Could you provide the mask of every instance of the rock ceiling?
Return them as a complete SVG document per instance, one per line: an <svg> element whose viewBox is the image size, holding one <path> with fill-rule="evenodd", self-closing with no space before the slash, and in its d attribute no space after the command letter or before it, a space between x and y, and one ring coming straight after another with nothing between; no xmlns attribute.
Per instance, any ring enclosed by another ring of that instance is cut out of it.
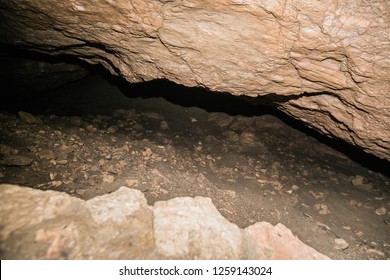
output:
<svg viewBox="0 0 390 280"><path fill-rule="evenodd" d="M339 138L383 159L390 160L390 2L386 0L366 1L331 0L319 1L292 0L280 1L230 0L153 0L90 0L68 1L44 0L0 0L0 43L52 55L69 55L92 64L101 64L114 75L118 75L130 82L136 82L164 78L184 85L205 87L216 93L221 92L254 97L262 96L283 111L328 136Z"/></svg>

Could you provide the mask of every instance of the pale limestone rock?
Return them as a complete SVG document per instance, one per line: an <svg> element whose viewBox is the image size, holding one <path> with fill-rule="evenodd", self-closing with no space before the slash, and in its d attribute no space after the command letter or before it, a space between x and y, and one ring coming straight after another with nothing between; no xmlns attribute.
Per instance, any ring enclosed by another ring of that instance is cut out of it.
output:
<svg viewBox="0 0 390 280"><path fill-rule="evenodd" d="M123 223L125 222L138 211L142 211L148 207L146 199L140 191L126 188L123 187L110 194L99 196L87 201L85 205L90 212L95 222L98 224L110 221L117 223Z"/></svg>
<svg viewBox="0 0 390 280"><path fill-rule="evenodd" d="M28 188L17 187L12 185L0 185L0 202L1 228L0 240L5 240L12 233L26 227L30 227L52 219L67 212L72 204L79 203L78 199L70 197L67 194L58 192L50 191L43 192Z"/></svg>
<svg viewBox="0 0 390 280"><path fill-rule="evenodd" d="M81 2L45 0L0 1L1 16L0 42L13 46L18 45L52 55L71 55L92 64L101 64L114 75L120 75L130 82L137 82L159 78L165 78L184 85L205 87L217 92L228 92L234 95L263 96L284 111L326 135L340 138L384 159L390 159L390 84L390 47L388 43L390 34L389 0L378 0L373 2L341 0L312 1L300 0L274 1L232 0L186 0L158 1L136 0L128 1L86 0Z"/></svg>
<svg viewBox="0 0 390 280"><path fill-rule="evenodd" d="M304 244L284 226L280 224L274 226L265 222L257 223L245 229L241 229L223 218L212 203L210 198L177 198L167 201L157 202L154 207L148 206L142 192L122 187L113 193L86 201L53 191L42 191L11 185L0 185L0 258L5 259L324 259L328 258Z"/></svg>
<svg viewBox="0 0 390 280"><path fill-rule="evenodd" d="M246 258L251 259L327 259L327 257L319 253L311 247L305 245L295 236L292 233L287 227L280 223L274 226L266 222L259 222L251 226L250 226L245 229L247 254Z"/></svg>
<svg viewBox="0 0 390 280"><path fill-rule="evenodd" d="M227 221L218 211L212 203L211 198L196 197L194 198L177 198L166 201L157 202L154 207L154 224L156 249L159 254L172 258L189 259L242 259L242 238L240 229L235 225Z"/></svg>

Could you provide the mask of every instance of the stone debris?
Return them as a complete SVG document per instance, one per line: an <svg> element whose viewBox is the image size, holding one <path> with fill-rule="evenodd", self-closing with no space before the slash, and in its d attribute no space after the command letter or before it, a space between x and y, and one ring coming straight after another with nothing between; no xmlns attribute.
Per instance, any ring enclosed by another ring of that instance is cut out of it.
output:
<svg viewBox="0 0 390 280"><path fill-rule="evenodd" d="M19 155L10 155L3 157L0 161L0 165L9 166L26 166L31 165L31 164L33 161L33 159L31 158Z"/></svg>
<svg viewBox="0 0 390 280"><path fill-rule="evenodd" d="M137 179L129 179L131 178L125 180L126 182L126 184L129 188L136 187L139 185L139 180Z"/></svg>
<svg viewBox="0 0 390 280"><path fill-rule="evenodd" d="M145 158L149 158L151 157L153 153L151 149L149 147L145 148L142 152L142 154Z"/></svg>
<svg viewBox="0 0 390 280"><path fill-rule="evenodd" d="M331 214L331 212L328 207L327 205L320 203L322 204L315 204L313 208L321 215L327 215Z"/></svg>
<svg viewBox="0 0 390 280"><path fill-rule="evenodd" d="M227 139L232 142L236 143L240 140L240 136L235 132L231 130L227 130L229 131L224 131L223 134L226 138Z"/></svg>
<svg viewBox="0 0 390 280"><path fill-rule="evenodd" d="M224 113L210 113L208 120L209 121L214 122L220 127L227 127L233 122L234 118L234 117Z"/></svg>
<svg viewBox="0 0 390 280"><path fill-rule="evenodd" d="M322 192L315 192L310 190L309 193L317 200L323 201L326 197L326 194Z"/></svg>
<svg viewBox="0 0 390 280"><path fill-rule="evenodd" d="M357 186L361 186L365 184L366 183L366 179L365 177L360 175L357 175L351 179L351 181L352 185Z"/></svg>
<svg viewBox="0 0 390 280"><path fill-rule="evenodd" d="M192 198L186 197L157 202L153 207L148 205L144 196L140 191L123 187L114 192L85 201L60 192L35 190L14 185L0 185L0 196L2 203L0 207L0 252L2 259L174 259L328 259L327 257L301 242L291 231L281 224L274 226L264 221L243 229L228 221L217 211L210 198L198 197Z"/></svg>
<svg viewBox="0 0 390 280"><path fill-rule="evenodd" d="M24 123L29 124L34 124L38 125L42 124L42 120L37 116L35 116L29 113L21 111L19 111L18 114L19 117Z"/></svg>
<svg viewBox="0 0 390 280"><path fill-rule="evenodd" d="M103 182L111 183L115 181L115 177L112 175L108 174L104 174L103 177Z"/></svg>
<svg viewBox="0 0 390 280"><path fill-rule="evenodd" d="M337 250L344 250L348 248L349 247L349 243L345 240L341 238L336 238L334 241L335 244L337 244L333 247Z"/></svg>
<svg viewBox="0 0 390 280"><path fill-rule="evenodd" d="M20 152L18 150L13 148L9 146L4 144L0 144L0 154L4 156L15 155L16 155Z"/></svg>
<svg viewBox="0 0 390 280"><path fill-rule="evenodd" d="M382 206L382 207L375 209L375 213L380 216L385 215L386 215L388 211L387 208Z"/></svg>
<svg viewBox="0 0 390 280"><path fill-rule="evenodd" d="M156 112L148 111L150 112L146 112L143 114L146 118L158 120L162 120L165 118L162 115Z"/></svg>
<svg viewBox="0 0 390 280"><path fill-rule="evenodd" d="M373 253L378 255L383 258L384 256L385 258L385 256L384 252L381 251L377 249L371 248L370 248L365 251L368 253Z"/></svg>
<svg viewBox="0 0 390 280"><path fill-rule="evenodd" d="M350 200L348 203L349 207L350 206L362 207L363 205L364 204L355 200Z"/></svg>
<svg viewBox="0 0 390 280"><path fill-rule="evenodd" d="M227 194L230 198L235 199L236 197L236 192L233 190L224 190L225 194Z"/></svg>
<svg viewBox="0 0 390 280"><path fill-rule="evenodd" d="M55 153L51 150L45 149L46 150L39 151L37 154L38 157L42 159L48 160L55 159L56 157Z"/></svg>
<svg viewBox="0 0 390 280"><path fill-rule="evenodd" d="M160 126L161 129L165 130L169 129L169 126L167 122L165 121L161 121Z"/></svg>
<svg viewBox="0 0 390 280"><path fill-rule="evenodd" d="M252 147L258 145L257 141L256 143L256 138L254 133L247 131L245 131L241 133L239 137L240 144L243 146L247 146Z"/></svg>

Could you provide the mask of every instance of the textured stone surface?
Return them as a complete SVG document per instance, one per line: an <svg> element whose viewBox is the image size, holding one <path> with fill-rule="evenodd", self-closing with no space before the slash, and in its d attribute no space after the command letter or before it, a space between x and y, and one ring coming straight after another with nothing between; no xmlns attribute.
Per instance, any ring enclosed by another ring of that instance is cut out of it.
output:
<svg viewBox="0 0 390 280"><path fill-rule="evenodd" d="M169 257L197 259L242 259L242 238L240 229L235 225L228 222L218 211L212 203L210 198L197 197L195 198L177 198L166 201L157 202L154 207L154 224L156 247L157 252L161 254Z"/></svg>
<svg viewBox="0 0 390 280"><path fill-rule="evenodd" d="M157 202L154 207L148 206L142 192L123 187L112 193L86 201L53 191L42 191L11 185L0 185L0 255L2 259L327 259L327 257L304 244L284 226L280 224L274 226L265 222L255 224L245 229L241 229L223 218L212 203L210 198L177 198L167 201Z"/></svg>
<svg viewBox="0 0 390 280"><path fill-rule="evenodd" d="M274 226L266 222L260 222L248 227L244 230L246 235L246 258L251 259L307 259L307 256L311 256L311 259L323 259L323 255L318 253L317 251L310 247L306 246L297 238L293 235L290 229L280 223Z"/></svg>
<svg viewBox="0 0 390 280"><path fill-rule="evenodd" d="M18 46L52 55L64 54L76 56L89 63L102 65L115 75L120 75L130 82L164 78L189 86L202 86L217 92L228 92L235 95L265 96L284 111L325 134L340 138L382 158L390 159L390 50L389 39L390 33L389 0L365 1L334 0L318 1L295 0L279 1L229 0L185 0L133 1L89 0L82 1L30 0L0 0L1 24L7 27L0 30L0 42Z"/></svg>

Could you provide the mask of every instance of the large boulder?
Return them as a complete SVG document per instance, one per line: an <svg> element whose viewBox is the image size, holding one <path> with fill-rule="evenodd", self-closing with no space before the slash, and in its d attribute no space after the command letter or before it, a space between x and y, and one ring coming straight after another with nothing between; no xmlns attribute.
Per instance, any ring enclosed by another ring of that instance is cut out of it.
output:
<svg viewBox="0 0 390 280"><path fill-rule="evenodd" d="M257 223L245 229L241 229L224 218L215 207L210 198L199 197L191 198L187 197L157 202L154 207L148 205L144 196L140 191L123 187L112 193L85 201L60 192L36 190L13 185L0 185L0 259L328 259L328 258L300 241L288 228L281 224L274 226L266 222Z"/></svg>
<svg viewBox="0 0 390 280"><path fill-rule="evenodd" d="M101 64L113 74L121 76L130 82L164 78L188 86L201 86L216 92L228 92L234 95L262 96L284 111L326 135L343 139L381 158L390 160L390 44L390 4L388 0L366 1L333 0L317 1L293 0L279 1L227 0L136 0L126 1L96 0L74 1L39 0L0 0L1 17L0 42L7 45L20 47L52 55L72 55L91 64Z"/></svg>

